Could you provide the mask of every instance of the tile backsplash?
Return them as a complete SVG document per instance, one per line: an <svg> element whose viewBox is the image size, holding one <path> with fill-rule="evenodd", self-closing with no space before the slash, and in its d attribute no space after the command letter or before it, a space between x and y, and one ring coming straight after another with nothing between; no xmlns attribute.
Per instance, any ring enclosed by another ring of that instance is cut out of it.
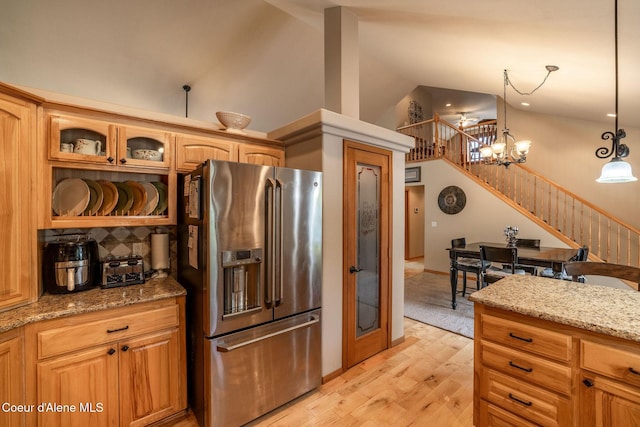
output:
<svg viewBox="0 0 640 427"><path fill-rule="evenodd" d="M88 229L63 229L39 230L38 238L41 244L47 242L55 240L59 235L78 234L85 234L94 239L98 244L100 258L103 259L110 256L120 257L125 256L131 256L133 252L133 243L142 243L141 254L143 258L145 272L151 269L151 240L150 235L154 233L165 233L169 234L169 246L170 268L169 274L175 278L177 275L177 231L175 226L140 226L135 227L94 228Z"/></svg>

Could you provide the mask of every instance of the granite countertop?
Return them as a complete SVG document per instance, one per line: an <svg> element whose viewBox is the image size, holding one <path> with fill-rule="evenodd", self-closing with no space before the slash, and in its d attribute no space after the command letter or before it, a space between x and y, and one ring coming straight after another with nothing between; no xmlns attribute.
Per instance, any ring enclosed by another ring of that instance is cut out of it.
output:
<svg viewBox="0 0 640 427"><path fill-rule="evenodd" d="M0 333L31 323L44 320L126 306L139 303L186 295L186 291L173 277L151 279L143 284L107 289L96 288L76 293L55 295L49 294L42 295L37 302L0 313Z"/></svg>
<svg viewBox="0 0 640 427"><path fill-rule="evenodd" d="M603 334L640 342L640 291L620 289L610 287L532 276L513 275L505 278L471 294L469 300L490 306Z"/></svg>

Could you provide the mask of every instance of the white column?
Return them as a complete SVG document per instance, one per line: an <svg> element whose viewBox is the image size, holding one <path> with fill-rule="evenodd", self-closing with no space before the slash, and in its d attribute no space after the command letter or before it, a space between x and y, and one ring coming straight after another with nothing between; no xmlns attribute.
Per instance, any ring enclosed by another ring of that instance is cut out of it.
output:
<svg viewBox="0 0 640 427"><path fill-rule="evenodd" d="M325 108L332 111L354 118L359 119L359 62L358 23L357 16L343 7L325 8L324 19L325 85Z"/></svg>

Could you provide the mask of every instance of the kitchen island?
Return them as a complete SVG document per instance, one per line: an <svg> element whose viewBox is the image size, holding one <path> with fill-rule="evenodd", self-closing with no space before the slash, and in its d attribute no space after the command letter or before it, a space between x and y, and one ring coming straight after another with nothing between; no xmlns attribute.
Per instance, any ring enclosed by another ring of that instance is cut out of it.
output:
<svg viewBox="0 0 640 427"><path fill-rule="evenodd" d="M640 292L531 276L510 276L472 294L469 299L475 302L474 403L474 425L479 426L500 424L507 425L556 425L560 426L635 425L640 422Z"/></svg>

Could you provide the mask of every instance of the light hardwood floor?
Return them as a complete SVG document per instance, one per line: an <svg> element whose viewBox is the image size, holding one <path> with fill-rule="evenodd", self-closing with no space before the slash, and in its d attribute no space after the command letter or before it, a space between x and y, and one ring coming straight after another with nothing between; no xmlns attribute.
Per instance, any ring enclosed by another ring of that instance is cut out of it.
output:
<svg viewBox="0 0 640 427"><path fill-rule="evenodd" d="M249 424L254 427L302 426L424 426L435 427L472 426L473 366L473 340L405 318L405 339L403 343L370 358L309 393ZM193 427L198 425L192 416L172 425L182 427ZM407 265L406 276L423 270L417 265Z"/></svg>

